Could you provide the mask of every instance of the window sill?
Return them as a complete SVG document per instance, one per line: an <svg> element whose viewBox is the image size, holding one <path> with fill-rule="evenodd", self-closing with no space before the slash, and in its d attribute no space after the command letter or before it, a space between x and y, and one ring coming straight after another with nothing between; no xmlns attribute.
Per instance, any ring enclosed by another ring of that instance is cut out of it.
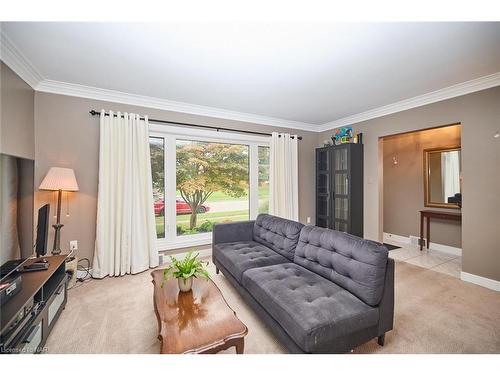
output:
<svg viewBox="0 0 500 375"><path fill-rule="evenodd" d="M212 233L202 233L204 234L199 234L187 236L185 238L181 237L176 239L175 242L170 242L164 239L159 239L157 242L157 247L159 252L174 250L192 247L197 246L202 246L211 245L212 241Z"/></svg>

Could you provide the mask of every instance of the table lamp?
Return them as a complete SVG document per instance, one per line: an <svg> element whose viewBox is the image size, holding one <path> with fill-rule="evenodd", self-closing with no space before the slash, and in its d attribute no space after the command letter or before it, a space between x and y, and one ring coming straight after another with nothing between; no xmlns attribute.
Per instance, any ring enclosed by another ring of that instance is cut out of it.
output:
<svg viewBox="0 0 500 375"><path fill-rule="evenodd" d="M57 218L57 222L53 225L55 232L54 243L52 253L54 255L58 255L61 253L60 244L60 231L63 226L60 222L61 207L62 191L78 191L79 189L73 169L67 168L51 167L39 187L40 190L58 191Z"/></svg>

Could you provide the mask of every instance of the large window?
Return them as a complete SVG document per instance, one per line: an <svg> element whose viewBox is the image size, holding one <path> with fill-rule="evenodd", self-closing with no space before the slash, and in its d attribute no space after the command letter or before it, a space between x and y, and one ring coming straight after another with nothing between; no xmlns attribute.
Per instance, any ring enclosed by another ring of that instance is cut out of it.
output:
<svg viewBox="0 0 500 375"><path fill-rule="evenodd" d="M269 209L269 142L267 137L247 136L179 128L156 125L150 125L151 133L150 141L154 203L157 234L160 251L181 246L198 245L210 242L212 229L215 224L248 220L256 217L258 213L267 213Z"/></svg>
<svg viewBox="0 0 500 375"><path fill-rule="evenodd" d="M269 213L269 179L270 157L270 151L268 146L258 146L258 185L259 213Z"/></svg>
<svg viewBox="0 0 500 375"><path fill-rule="evenodd" d="M207 232L211 232L214 224L218 223L247 220L249 219L249 146L224 143L203 142L180 140L176 141L176 226L177 235L186 235Z"/></svg>
<svg viewBox="0 0 500 375"><path fill-rule="evenodd" d="M156 217L156 226L157 238L165 238L165 177L164 169L165 155L164 138L150 137L150 147L151 161L153 193L155 217Z"/></svg>

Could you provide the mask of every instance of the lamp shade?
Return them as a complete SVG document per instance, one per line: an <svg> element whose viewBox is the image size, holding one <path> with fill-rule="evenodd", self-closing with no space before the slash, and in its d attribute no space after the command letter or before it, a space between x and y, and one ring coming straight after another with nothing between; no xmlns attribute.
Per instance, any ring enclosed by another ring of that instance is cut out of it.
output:
<svg viewBox="0 0 500 375"><path fill-rule="evenodd" d="M51 167L47 174L43 180L39 187L40 190L55 190L74 191L78 191L79 189L73 169L67 168Z"/></svg>

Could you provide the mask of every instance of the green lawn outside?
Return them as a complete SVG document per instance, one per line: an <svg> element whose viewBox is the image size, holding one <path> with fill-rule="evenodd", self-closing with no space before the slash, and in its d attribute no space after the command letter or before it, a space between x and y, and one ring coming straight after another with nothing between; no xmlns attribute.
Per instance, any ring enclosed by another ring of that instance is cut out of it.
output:
<svg viewBox="0 0 500 375"><path fill-rule="evenodd" d="M244 221L249 219L249 210L237 210L233 211L213 212L198 214L197 221L198 226L207 221L214 223ZM248 191L245 196L237 198L228 195L222 192L214 192L206 202L208 203L212 202L229 201L239 201L248 200ZM176 219L176 225L181 226L183 230L189 229L190 214L178 215ZM164 216L156 216L156 229L158 238L163 238L165 233L164 222ZM267 200L269 196L269 186L261 186L259 189L259 200ZM262 205L259 205L259 212L267 212L268 208L267 202ZM180 197L180 192L177 190L177 196Z"/></svg>
<svg viewBox="0 0 500 375"><path fill-rule="evenodd" d="M197 219L198 226L202 224L206 221L209 221L213 223L219 223L231 221L231 222L240 221L244 221L249 219L249 214L248 210L239 210L237 211L229 211L212 213L208 213L198 214ZM190 214L186 215L178 215L176 221L176 225L180 226L185 230L189 229ZM160 239L164 237L164 216L156 216L156 227L157 235Z"/></svg>
<svg viewBox="0 0 500 375"><path fill-rule="evenodd" d="M208 198L206 202L211 203L209 202L228 201L248 200L248 189L246 193L244 196L236 198L228 195L223 192L219 191L212 193L212 195ZM268 198L269 196L269 186L267 185L268 186L263 186L259 187L259 198L261 199ZM180 191L176 190L176 195L177 197L181 197Z"/></svg>
<svg viewBox="0 0 500 375"><path fill-rule="evenodd" d="M155 218L156 222L156 226L157 238L164 238L165 233L164 220L164 216L156 216Z"/></svg>

